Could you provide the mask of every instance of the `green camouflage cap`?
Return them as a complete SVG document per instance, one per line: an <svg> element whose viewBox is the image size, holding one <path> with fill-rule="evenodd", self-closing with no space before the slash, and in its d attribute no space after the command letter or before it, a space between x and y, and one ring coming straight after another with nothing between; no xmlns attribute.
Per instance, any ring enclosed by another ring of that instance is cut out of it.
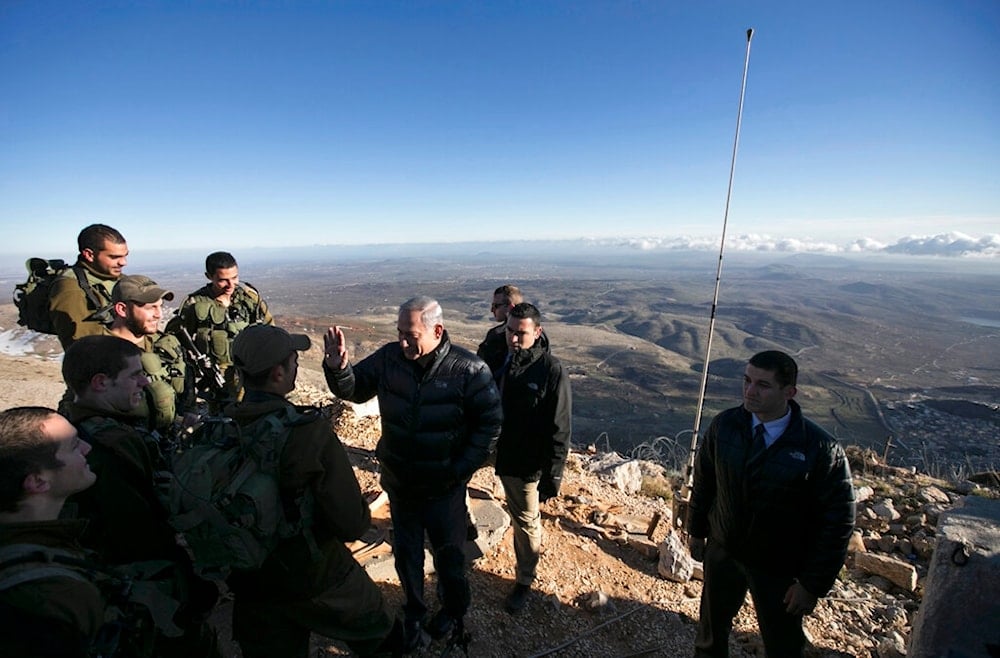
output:
<svg viewBox="0 0 1000 658"><path fill-rule="evenodd" d="M174 298L174 294L160 287L151 278L141 275L121 275L114 287L112 293L112 303L125 302L134 302L142 304L153 303L162 299L169 301Z"/></svg>

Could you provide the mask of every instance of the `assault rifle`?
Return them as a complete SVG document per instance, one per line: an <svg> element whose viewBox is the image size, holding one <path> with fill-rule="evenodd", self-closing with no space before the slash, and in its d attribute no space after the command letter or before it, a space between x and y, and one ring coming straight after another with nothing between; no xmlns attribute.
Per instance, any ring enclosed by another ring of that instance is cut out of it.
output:
<svg viewBox="0 0 1000 658"><path fill-rule="evenodd" d="M198 395L206 400L218 402L226 400L228 396L224 375L218 365L198 348L191 335L185 327L179 325L176 335L184 350L187 360L195 369L194 384Z"/></svg>

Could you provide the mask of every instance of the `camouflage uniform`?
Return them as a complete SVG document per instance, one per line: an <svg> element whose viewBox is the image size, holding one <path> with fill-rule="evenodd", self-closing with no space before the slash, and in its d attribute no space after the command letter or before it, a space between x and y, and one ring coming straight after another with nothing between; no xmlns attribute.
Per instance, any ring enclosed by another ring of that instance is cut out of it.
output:
<svg viewBox="0 0 1000 658"><path fill-rule="evenodd" d="M273 320L261 295L253 286L240 284L233 293L228 307L212 296L211 286L207 285L188 295L166 327L166 333L176 334L182 326L190 333L198 349L213 360L225 377L226 383L225 398L237 399L239 391L236 368L232 368L231 344L236 335L248 326L255 324L273 324Z"/></svg>
<svg viewBox="0 0 1000 658"><path fill-rule="evenodd" d="M64 350L74 341L85 335L98 335L104 333L104 321L94 317L94 313L109 306L111 302L111 293L118 278L98 273L84 261L78 259L74 268L68 268L52 285L49 297L49 306L53 327ZM98 300L102 303L102 307L96 309L80 284L74 269L80 267Z"/></svg>

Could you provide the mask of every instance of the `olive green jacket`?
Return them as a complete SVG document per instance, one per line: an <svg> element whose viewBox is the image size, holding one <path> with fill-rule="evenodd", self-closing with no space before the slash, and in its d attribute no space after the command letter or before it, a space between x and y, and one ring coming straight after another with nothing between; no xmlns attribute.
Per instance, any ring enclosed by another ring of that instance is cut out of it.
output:
<svg viewBox="0 0 1000 658"><path fill-rule="evenodd" d="M104 333L104 324L91 316L102 309L93 306L86 293L81 287L74 271L69 267L52 285L49 296L49 306L53 327L64 350L73 342L86 335L98 335ZM106 306L110 305L112 291L118 277L110 277L97 273L85 262L78 259L76 265L81 266L91 287L99 300Z"/></svg>
<svg viewBox="0 0 1000 658"><path fill-rule="evenodd" d="M104 621L105 601L98 586L82 577L73 577L65 572L41 579L31 579L21 584L3 588L0 594L0 655L7 656L33 655L82 657ZM42 521L0 524L0 551L20 545L34 545L66 552L83 559L87 556L78 541L86 523L78 520L50 520ZM2 578L15 577L13 573L4 568Z"/></svg>

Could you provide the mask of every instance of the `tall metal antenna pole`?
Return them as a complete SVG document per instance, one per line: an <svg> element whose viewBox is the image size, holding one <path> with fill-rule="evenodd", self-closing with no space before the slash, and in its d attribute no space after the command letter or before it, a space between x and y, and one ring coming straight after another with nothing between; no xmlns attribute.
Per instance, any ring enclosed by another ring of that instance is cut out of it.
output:
<svg viewBox="0 0 1000 658"><path fill-rule="evenodd" d="M721 280L723 257L728 219L741 126L753 28L749 28L747 32L746 52L739 100L739 104L725 207L716 278L707 339L704 362L699 390L699 395L690 447L685 472L685 478L680 493L679 500L675 500L673 522L675 527L683 528L687 520L687 512L694 475L694 464L699 436L702 412L707 388L707 382Z"/></svg>

